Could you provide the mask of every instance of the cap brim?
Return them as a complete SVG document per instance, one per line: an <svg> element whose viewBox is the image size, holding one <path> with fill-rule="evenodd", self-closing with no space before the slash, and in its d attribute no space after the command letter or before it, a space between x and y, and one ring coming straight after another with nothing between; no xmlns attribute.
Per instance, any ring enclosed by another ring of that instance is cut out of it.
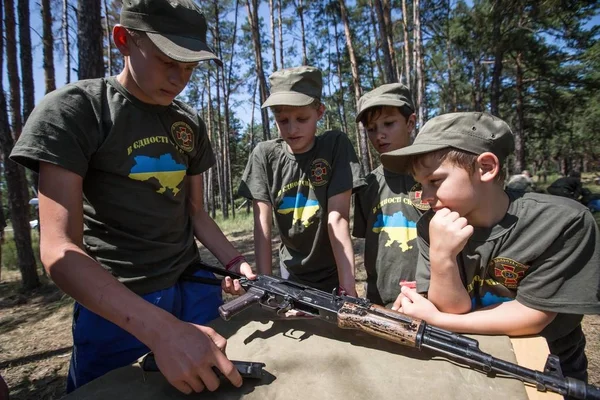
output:
<svg viewBox="0 0 600 400"><path fill-rule="evenodd" d="M207 44L199 40L187 37L165 34L160 34L147 31L147 35L150 39L158 48L162 52L167 56L175 61L187 63L214 60L219 66L223 65L222 61L216 56Z"/></svg>
<svg viewBox="0 0 600 400"><path fill-rule="evenodd" d="M262 105L261 108L276 106L306 106L314 102L315 98L301 93L288 91L284 91L280 92L272 93Z"/></svg>
<svg viewBox="0 0 600 400"><path fill-rule="evenodd" d="M382 163L385 168L393 172L400 173L409 173L409 161L412 156L428 153L451 147L449 145L441 143L422 143L420 144L414 144L406 147L381 154L380 158Z"/></svg>
<svg viewBox="0 0 600 400"><path fill-rule="evenodd" d="M398 107L409 106L412 110L412 106L408 102L400 100L396 100L384 98L375 98L371 101L367 102L356 116L355 118L355 122L359 122L366 111L371 108L378 106L385 106Z"/></svg>

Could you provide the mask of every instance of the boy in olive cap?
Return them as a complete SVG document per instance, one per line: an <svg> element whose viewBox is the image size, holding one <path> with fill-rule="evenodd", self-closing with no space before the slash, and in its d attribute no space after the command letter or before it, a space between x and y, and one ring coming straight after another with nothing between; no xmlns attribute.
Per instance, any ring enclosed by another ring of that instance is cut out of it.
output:
<svg viewBox="0 0 600 400"><path fill-rule="evenodd" d="M316 137L317 123L324 114L325 107L321 102L322 79L321 71L313 67L304 66L280 70L270 75L271 94L262 107L271 107L281 138L259 143L250 157L239 188L240 195L252 200L255 220L254 236L257 268L261 274L272 274L271 229L273 215L282 241L279 251L279 259L283 277L287 277L285 271L289 272L289 279L329 292L338 286L348 294L356 296L354 272L354 256L349 230L349 211L352 191L365 184L354 148L345 133L338 131L328 131Z"/></svg>
<svg viewBox="0 0 600 400"><path fill-rule="evenodd" d="M429 205L420 201L420 187L409 174L392 172L380 166L366 176L367 186L361 189L355 197L353 236L365 238L364 263L367 274L366 294L368 299L375 304L391 306L400 293L400 284L414 284L418 254L416 224L423 211L428 209ZM410 92L407 87L399 83L383 85L363 95L359 100L356 121L362 123L374 148L380 153L388 152L406 147L409 143L410 135L414 128L416 118Z"/></svg>
<svg viewBox="0 0 600 400"><path fill-rule="evenodd" d="M118 76L80 81L48 94L32 112L10 158L39 173L39 211L41 223L41 259L48 273L57 285L76 300L73 318L73 352L67 387L70 391L114 369L131 363L152 349L159 367L169 382L185 393L217 388L220 380L210 367L216 366L237 386L241 385L241 377L222 351L227 341L213 330L201 325L218 316L217 308L222 302L220 288L178 280L185 269L199 260L195 236L224 264L252 278L251 269L204 210L202 202L202 175L215 161L204 124L194 109L174 99L186 86L195 67L203 60L218 60L206 43L206 20L192 0L124 0L119 23L113 30L114 42L124 57L124 68Z"/></svg>
<svg viewBox="0 0 600 400"><path fill-rule="evenodd" d="M432 206L418 223L420 255L417 271L417 292L404 287L394 307L439 327L463 333L521 335L540 334L546 338L551 352L559 357L564 375L584 380L587 376L587 362L584 351L585 338L581 328L582 315L600 313L598 293L600 285L600 234L597 224L587 209L574 201L536 193L504 192L503 187L502 165L514 147L512 132L505 122L488 114L478 113L453 113L439 116L426 123L411 146L382 155L384 166L393 170L406 170L407 161L416 179L422 186L422 198ZM427 299L416 293L427 293Z"/></svg>

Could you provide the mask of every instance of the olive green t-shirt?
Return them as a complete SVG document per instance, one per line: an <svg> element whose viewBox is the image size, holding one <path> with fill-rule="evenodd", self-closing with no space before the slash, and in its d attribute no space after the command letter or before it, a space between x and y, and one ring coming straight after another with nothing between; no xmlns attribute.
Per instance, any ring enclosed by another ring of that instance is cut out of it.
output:
<svg viewBox="0 0 600 400"><path fill-rule="evenodd" d="M529 308L559 313L555 318L541 333L548 341L551 352L560 357L564 373L574 377L583 378L586 364L583 348L585 342L580 325L583 314L600 314L600 232L593 217L586 207L570 199L542 194L509 191L509 207L505 216L499 223L488 229L477 228L457 258L462 280L472 300L472 308L476 309L515 299ZM434 213L428 211L418 223L420 254L417 272L417 291L428 292L430 275L429 250L429 222Z"/></svg>
<svg viewBox="0 0 600 400"><path fill-rule="evenodd" d="M420 187L410 175L392 173L381 166L366 176L367 186L362 188L355 197L353 236L365 238L364 263L367 274L367 298L375 304L386 305L393 304L400 292L399 281L414 281L418 259L417 232L416 225L424 210L429 209L429 204L421 202L420 196L421 192Z"/></svg>
<svg viewBox="0 0 600 400"><path fill-rule="evenodd" d="M262 142L257 145L249 159L239 189L239 194L249 199L267 202L273 206L275 223L280 233L282 241L279 252L280 263L290 272L290 279L304 283L320 289L330 291L339 283L335 261L329 237L327 224L328 212L328 199L345 191L352 190L364 185L364 178L354 149L346 134L339 131L328 131L316 137L315 143L312 149L302 154L293 154L288 150L285 142L281 139Z"/></svg>
<svg viewBox="0 0 600 400"><path fill-rule="evenodd" d="M168 106L149 105L140 101L125 90L114 78L86 80L70 84L47 95L32 112L11 154L11 159L34 171L38 170L40 161L57 165L83 177L84 247L86 252L131 289L141 294L163 289L175 283L182 271L199 257L187 201L187 176L203 173L213 165L214 159L204 124L193 109L178 101Z"/></svg>

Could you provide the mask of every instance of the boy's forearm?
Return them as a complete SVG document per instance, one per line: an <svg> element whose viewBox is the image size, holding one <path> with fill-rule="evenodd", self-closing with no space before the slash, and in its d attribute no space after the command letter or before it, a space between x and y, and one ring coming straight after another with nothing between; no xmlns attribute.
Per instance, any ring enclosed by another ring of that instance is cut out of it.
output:
<svg viewBox="0 0 600 400"><path fill-rule="evenodd" d="M272 275L272 254L271 236L272 214L272 208L270 204L266 202L255 201L253 201L254 225L253 232L256 256L256 265L259 273L265 275Z"/></svg>
<svg viewBox="0 0 600 400"><path fill-rule="evenodd" d="M432 253L431 258L430 278L428 294L428 298L440 311L455 314L461 314L471 311L471 301L467 291L462 282L456 262L447 258L437 259Z"/></svg>
<svg viewBox="0 0 600 400"><path fill-rule="evenodd" d="M355 275L354 256L351 238L350 236L348 219L334 211L329 213L328 222L328 232L337 267L340 284L350 295L356 295L355 280Z"/></svg>
<svg viewBox="0 0 600 400"><path fill-rule="evenodd" d="M255 225L254 230L254 239L256 259L256 266L259 273L265 275L272 275L272 249L270 237L271 236L270 227L263 229L263 227Z"/></svg>
<svg viewBox="0 0 600 400"><path fill-rule="evenodd" d="M201 210L197 210L193 218L194 233L196 238L224 265L240 254L229 241L214 220L209 216L207 212L202 209Z"/></svg>
<svg viewBox="0 0 600 400"><path fill-rule="evenodd" d="M76 245L71 243L49 246L50 250L42 249L42 257L48 274L58 287L88 309L115 324L130 333L151 348L159 339L160 333L176 319L170 314L146 301L126 287Z"/></svg>
<svg viewBox="0 0 600 400"><path fill-rule="evenodd" d="M514 300L495 305L490 307L465 314L458 314L440 313L432 319L429 323L438 327L444 329L459 333L484 334L496 335L501 334L512 336L517 336L538 334L544 328L555 318L556 313L537 310L533 309Z"/></svg>

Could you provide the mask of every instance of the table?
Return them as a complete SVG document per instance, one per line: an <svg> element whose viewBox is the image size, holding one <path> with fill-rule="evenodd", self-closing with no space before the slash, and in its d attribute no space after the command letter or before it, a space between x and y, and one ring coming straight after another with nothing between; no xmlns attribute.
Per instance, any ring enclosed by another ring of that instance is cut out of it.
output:
<svg viewBox="0 0 600 400"><path fill-rule="evenodd" d="M266 377L261 381L246 380L240 389L225 383L215 393L207 392L185 396L170 386L160 373L146 373L136 364L113 371L68 395L64 400L135 399L161 400L184 399L269 399L284 400L339 399L346 400L416 398L422 399L499 400L511 399L518 400L550 400L549 394L533 392L537 397L529 397L524 385L516 379L489 376L426 350L421 351L396 344L359 332L339 329L336 325L317 320L294 320L270 319L272 314L254 307L228 321L216 320L210 324L228 340L227 354L232 359L266 363ZM537 338L511 340L505 336L471 336L479 340L482 350L507 361L516 362L513 346L521 353L531 353L531 343L538 343L536 357L522 356L528 362L537 362L547 355L547 346Z"/></svg>

